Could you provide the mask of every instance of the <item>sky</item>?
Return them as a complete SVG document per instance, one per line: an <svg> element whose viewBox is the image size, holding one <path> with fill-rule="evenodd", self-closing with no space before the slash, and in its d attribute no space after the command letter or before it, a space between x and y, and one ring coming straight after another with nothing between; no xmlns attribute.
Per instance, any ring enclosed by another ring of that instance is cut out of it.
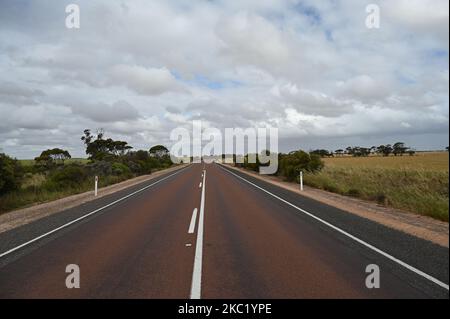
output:
<svg viewBox="0 0 450 319"><path fill-rule="evenodd" d="M369 146L402 141L419 150L442 149L448 145L449 111L449 6L448 0L318 0L252 0L220 1L142 0L122 1L118 0L52 1L0 0L0 151L18 158L34 158L43 150L55 147L67 149L75 157L85 157L84 147L80 139L84 129L104 129L107 136L128 141L135 149L147 149L156 144L171 145L170 132L177 127L191 128L193 120L201 120L204 126L219 128L276 127L279 131L279 150L284 151L321 148L332 150L349 146ZM80 7L80 28L66 29L66 6L73 3ZM366 6L373 3L380 7L380 28L368 28Z"/></svg>

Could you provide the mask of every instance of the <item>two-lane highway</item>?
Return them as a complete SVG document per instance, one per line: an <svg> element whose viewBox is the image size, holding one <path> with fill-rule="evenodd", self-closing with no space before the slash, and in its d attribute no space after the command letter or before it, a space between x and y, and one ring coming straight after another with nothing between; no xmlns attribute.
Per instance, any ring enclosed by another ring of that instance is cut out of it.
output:
<svg viewBox="0 0 450 319"><path fill-rule="evenodd" d="M106 199L46 218L0 235L0 298L7 298L303 298L424 298L433 297L448 298L448 249L444 248L387 228L251 178L219 164L193 164L147 185L143 185ZM71 263L80 267L80 288L68 289L66 285L66 267ZM367 265L377 265L380 270L380 289L366 288ZM42 239L38 235L50 233Z"/></svg>

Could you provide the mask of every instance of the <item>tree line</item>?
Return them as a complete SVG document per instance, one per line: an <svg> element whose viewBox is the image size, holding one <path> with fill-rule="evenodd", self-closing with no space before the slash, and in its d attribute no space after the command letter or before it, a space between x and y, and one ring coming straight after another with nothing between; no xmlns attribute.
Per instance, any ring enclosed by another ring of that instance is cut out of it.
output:
<svg viewBox="0 0 450 319"><path fill-rule="evenodd" d="M94 176L98 176L102 179L112 183L145 174L151 174L153 170L167 168L172 165L168 149L162 145L156 145L147 150L135 150L125 141L115 140L106 137L103 129L98 130L96 134L92 134L90 129L86 129L81 137L88 159L87 164L73 161L68 162L72 157L69 151L59 148L48 149L41 152L39 156L35 158L33 165L22 165L18 160L0 152L0 195L19 190L26 177L30 177L35 174L45 175L45 181L41 188L48 191L60 191L61 189L76 188L80 185L87 182Z"/></svg>
<svg viewBox="0 0 450 319"><path fill-rule="evenodd" d="M338 149L334 151L330 151L323 149L319 149L311 151L312 154L315 154L321 157L347 156L360 157L366 157L372 155L377 155L386 157L391 155L396 156L403 156L407 154L411 156L415 155L416 151L412 148L406 145L402 142L397 142L395 143L369 147L351 146L344 149Z"/></svg>

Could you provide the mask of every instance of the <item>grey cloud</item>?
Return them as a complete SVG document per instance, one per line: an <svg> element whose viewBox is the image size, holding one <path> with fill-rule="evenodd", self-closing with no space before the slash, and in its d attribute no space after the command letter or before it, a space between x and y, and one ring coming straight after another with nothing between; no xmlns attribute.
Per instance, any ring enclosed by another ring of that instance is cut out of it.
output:
<svg viewBox="0 0 450 319"><path fill-rule="evenodd" d="M110 105L105 103L87 104L76 104L71 106L71 109L74 114L77 114L89 119L95 121L102 123L135 120L140 117L139 113L136 108L125 101L120 100Z"/></svg>
<svg viewBox="0 0 450 319"><path fill-rule="evenodd" d="M430 139L430 144L448 139L448 20L448 0L379 1L382 11L382 27L378 30L368 30L364 25L366 4L359 0L331 1L301 0L305 7L312 7L321 20L316 24L299 8L294 10L292 1L258 0L193 2L154 0L136 0L123 5L123 1L100 0L96 1L79 0L82 17L80 30L69 30L64 27L64 3L3 0L0 16L0 145L5 151L25 157L32 157L44 145L66 144L79 156L85 155L78 136L86 128L104 127L112 136L128 140L135 147L146 147L158 141L166 143L171 129L177 126L188 126L193 119L201 119L219 128L270 124L278 126L283 140L309 138L315 141L335 143L335 136L351 142L361 136L379 136L380 140L391 134L415 134L423 142L431 133L442 137Z"/></svg>
<svg viewBox="0 0 450 319"><path fill-rule="evenodd" d="M19 85L11 82L2 82L0 85L0 102L8 104L19 105L23 105L38 104L38 98L45 96L44 92L40 90L36 89L32 89L28 87L30 85L26 84Z"/></svg>

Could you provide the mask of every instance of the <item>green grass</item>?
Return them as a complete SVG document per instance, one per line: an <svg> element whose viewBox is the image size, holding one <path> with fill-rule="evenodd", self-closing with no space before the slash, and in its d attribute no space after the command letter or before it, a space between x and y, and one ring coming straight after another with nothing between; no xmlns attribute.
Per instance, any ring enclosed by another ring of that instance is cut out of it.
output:
<svg viewBox="0 0 450 319"><path fill-rule="evenodd" d="M88 159L82 158L70 158L72 159L65 160L64 163L67 164L75 163L82 164L86 164L90 161ZM20 164L24 166L31 166L35 164L35 160L33 159L23 159L19 160Z"/></svg>
<svg viewBox="0 0 450 319"><path fill-rule="evenodd" d="M43 203L73 195L93 190L93 181L86 181L76 187L68 188L60 190L54 190L50 191L41 185L45 182L45 176L38 174L34 174L27 177L21 189L4 195L0 197L0 214L16 209L30 206L36 204ZM99 187L101 188L109 185L116 184L129 178L125 176L104 176L99 181Z"/></svg>
<svg viewBox="0 0 450 319"><path fill-rule="evenodd" d="M319 174L305 174L305 184L332 192L378 202L380 204L428 216L448 222L449 218L449 188L448 153L429 153L410 157L384 158L380 157L358 158L337 158L325 159L326 166Z"/></svg>
<svg viewBox="0 0 450 319"><path fill-rule="evenodd" d="M89 191L93 191L94 183L94 179L92 178L78 185L77 187L67 188L59 190L50 190L45 187L46 178L45 174L37 173L26 173L21 187L19 190L8 193L0 197L0 214L17 209L52 201L69 196ZM118 176L114 175L103 176L99 178L99 188L101 188L121 182L137 176L127 174ZM157 168L152 171L153 173L165 168Z"/></svg>

